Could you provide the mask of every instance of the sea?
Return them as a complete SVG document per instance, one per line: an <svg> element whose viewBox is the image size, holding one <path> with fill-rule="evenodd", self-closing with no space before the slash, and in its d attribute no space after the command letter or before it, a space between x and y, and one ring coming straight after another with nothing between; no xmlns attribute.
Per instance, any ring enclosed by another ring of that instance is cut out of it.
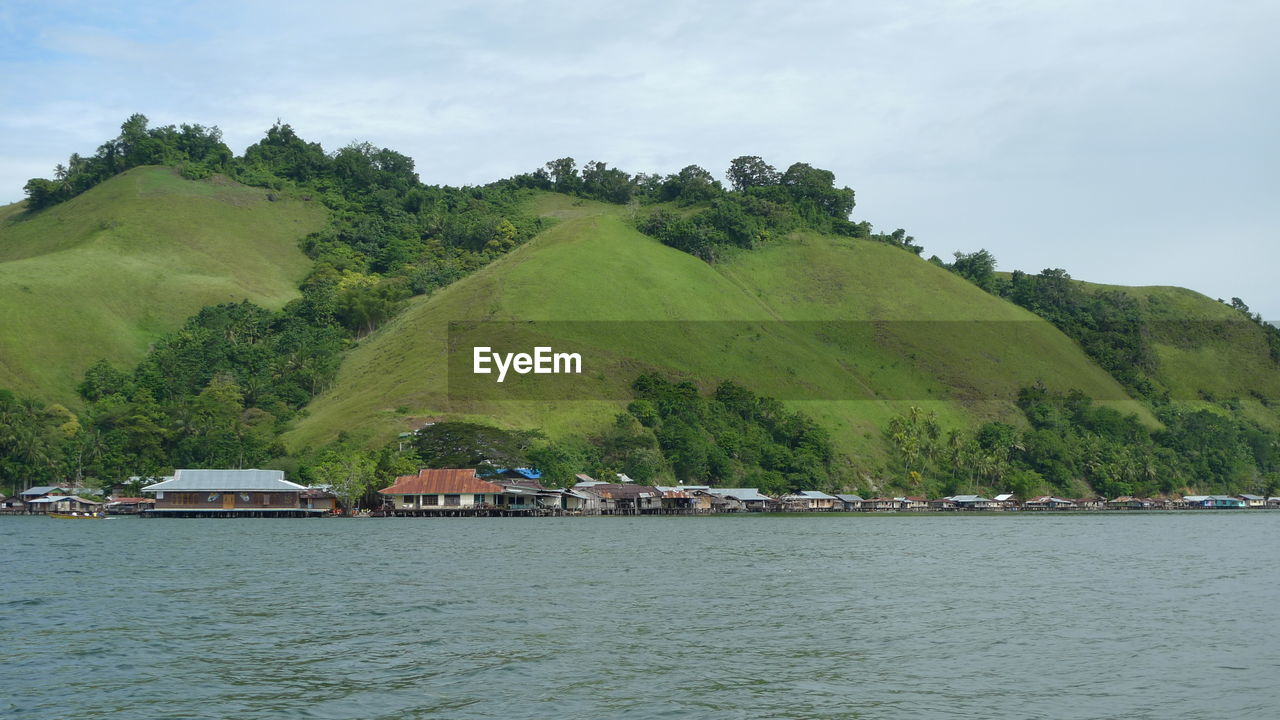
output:
<svg viewBox="0 0 1280 720"><path fill-rule="evenodd" d="M95 522L0 516L0 716L4 718L324 718L328 719L483 718L1280 718L1280 511L1187 511L1167 513L750 515L699 517L280 519L148 519L124 516Z"/></svg>

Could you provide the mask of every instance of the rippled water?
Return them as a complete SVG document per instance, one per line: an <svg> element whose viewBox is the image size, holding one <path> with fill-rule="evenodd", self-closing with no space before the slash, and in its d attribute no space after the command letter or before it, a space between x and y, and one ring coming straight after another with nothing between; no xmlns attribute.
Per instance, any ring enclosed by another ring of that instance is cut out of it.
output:
<svg viewBox="0 0 1280 720"><path fill-rule="evenodd" d="M1274 718L1280 715L1280 555L1275 551L1280 512L1142 514L501 519L255 520L113 519L97 523L0 516L0 548L6 561L0 591L0 716L11 718L551 718L672 717Z"/></svg>

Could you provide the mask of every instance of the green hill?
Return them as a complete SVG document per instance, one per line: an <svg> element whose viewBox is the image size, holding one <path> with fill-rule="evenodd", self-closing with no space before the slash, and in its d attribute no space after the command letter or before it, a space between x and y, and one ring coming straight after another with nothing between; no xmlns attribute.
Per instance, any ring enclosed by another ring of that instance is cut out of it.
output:
<svg viewBox="0 0 1280 720"><path fill-rule="evenodd" d="M219 176L199 181L184 180L171 168L139 167L115 177L73 199L31 215L19 204L0 208L0 348L0 386L55 401L75 403L75 387L88 366L102 357L123 369L133 366L157 337L176 328L203 306L246 298L267 307L279 307L298 294L297 285L311 264L298 247L298 238L321 227L326 217L324 208L296 200L269 201L264 190L246 187Z"/></svg>
<svg viewBox="0 0 1280 720"><path fill-rule="evenodd" d="M547 232L475 274L431 296L415 298L408 309L349 354L333 387L316 400L286 441L294 452L323 444L344 430L358 429L372 441L388 440L421 416L482 417L510 427L540 427L552 434L593 431L623 407L624 401L460 401L447 395L446 351L448 322L484 320L648 321L556 326L548 344L590 348L591 367L572 385L581 397L620 398L635 375L652 367L708 385L730 378L812 414L832 431L839 449L870 459L882 452L878 433L889 417L914 404L936 409L945 424L973 427L988 419L1019 420L1013 399L1019 388L1040 381L1055 389L1077 388L1155 421L1107 374L1091 362L1072 341L1044 321L903 250L877 242L801 234L711 266L635 231L623 218L624 208L545 194L535 202L537 212L561 220ZM652 321L713 321L656 326Z"/></svg>
<svg viewBox="0 0 1280 720"><path fill-rule="evenodd" d="M1120 291L1140 302L1144 318L1151 329L1151 340L1157 360L1155 378L1175 400L1206 408L1220 408L1229 404L1251 419L1275 430L1280 430L1280 368L1271 358L1262 329L1246 319L1235 309L1189 289L1165 286L1129 287L1082 283L1087 289Z"/></svg>

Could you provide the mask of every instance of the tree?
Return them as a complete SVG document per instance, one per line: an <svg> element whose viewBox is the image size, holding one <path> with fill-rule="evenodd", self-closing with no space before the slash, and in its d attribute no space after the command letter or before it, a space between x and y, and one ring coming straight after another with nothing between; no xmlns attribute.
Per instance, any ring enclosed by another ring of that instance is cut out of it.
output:
<svg viewBox="0 0 1280 720"><path fill-rule="evenodd" d="M689 165L682 169L677 174L667 176L663 183L661 195L661 200L679 200L685 204L690 204L707 201L723 193L723 189L719 182L705 169L696 165Z"/></svg>
<svg viewBox="0 0 1280 720"><path fill-rule="evenodd" d="M538 434L530 431L509 431L490 426L464 422L442 422L422 428L414 439L414 444L425 468L477 468L484 464L500 467L523 467L529 464L528 453L532 443Z"/></svg>
<svg viewBox="0 0 1280 720"><path fill-rule="evenodd" d="M576 161L571 157L566 157L547 162L545 168L551 180L553 190L562 193L574 193L581 187L582 181L576 169Z"/></svg>
<svg viewBox="0 0 1280 720"><path fill-rule="evenodd" d="M762 187L776 185L781 181L781 176L776 169L757 156L741 156L732 160L726 175L734 189L741 192L753 187Z"/></svg>
<svg viewBox="0 0 1280 720"><path fill-rule="evenodd" d="M996 258L984 248L976 252L967 254L958 251L954 253L955 261L947 266L951 271L967 279L975 285L988 292L994 293L996 289Z"/></svg>
<svg viewBox="0 0 1280 720"><path fill-rule="evenodd" d="M781 177L781 184L787 188L800 206L803 215L807 206L813 208L820 215L832 218L847 219L855 205L854 191L848 187L836 189L834 185L834 174L830 171L813 167L805 163L793 163Z"/></svg>
<svg viewBox="0 0 1280 720"><path fill-rule="evenodd" d="M321 460L310 468L311 476L321 484L327 485L338 498L344 508L350 511L356 510L360 500L374 485L377 479L378 458L370 451L331 449L322 455Z"/></svg>

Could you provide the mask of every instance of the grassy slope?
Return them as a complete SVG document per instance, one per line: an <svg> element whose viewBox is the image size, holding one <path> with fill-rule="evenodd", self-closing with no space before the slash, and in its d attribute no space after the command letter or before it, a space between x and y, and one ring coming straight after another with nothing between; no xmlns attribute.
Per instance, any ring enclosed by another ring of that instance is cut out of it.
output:
<svg viewBox="0 0 1280 720"><path fill-rule="evenodd" d="M175 328L205 305L246 299L277 308L297 295L296 286L310 263L298 248L298 238L324 224L324 208L296 201L267 202L264 191L242 186L222 178L188 182L166 168L144 167L124 173L67 202L28 217L17 204L0 210L0 386L66 403L75 403L75 386L87 366L103 357L122 369L134 365L159 335Z"/></svg>
<svg viewBox="0 0 1280 720"><path fill-rule="evenodd" d="M971 425L986 418L1016 418L1011 399L1016 388L1041 380L1054 387L1079 387L1097 396L1123 397L1123 391L1067 338L1041 320L901 250L877 243L803 236L711 266L635 232L624 221L622 208L544 195L539 210L562 220L555 227L482 271L430 297L416 299L405 313L362 343L345 362L335 387L311 404L310 413L286 439L294 451L326 442L343 429L364 428L380 441L403 429L411 416L444 414L487 418L512 427L539 426L553 434L596 429L623 406L617 401L448 403L444 358L448 321L486 319L761 321L747 333L738 325L708 324L646 332L646 327L598 324L565 339L591 361L587 374L574 380L581 391L624 388L640 370L656 366L708 385L729 377L766 394L788 395L803 386L805 396L842 399L793 401L829 426L843 451L873 457L880 452L878 429L888 417L913 403L936 408L948 425ZM843 328L776 324L774 320L882 320Z"/></svg>
<svg viewBox="0 0 1280 720"><path fill-rule="evenodd" d="M1215 402L1236 400L1245 415L1275 430L1280 430L1280 366L1270 359L1261 329L1241 316L1239 312L1202 294L1184 288L1163 286L1129 287L1081 283L1089 289L1121 291L1139 300L1154 329L1152 339L1158 360L1157 377L1170 390L1173 398L1199 407L1216 408ZM1268 400L1270 409L1259 400L1259 394Z"/></svg>

